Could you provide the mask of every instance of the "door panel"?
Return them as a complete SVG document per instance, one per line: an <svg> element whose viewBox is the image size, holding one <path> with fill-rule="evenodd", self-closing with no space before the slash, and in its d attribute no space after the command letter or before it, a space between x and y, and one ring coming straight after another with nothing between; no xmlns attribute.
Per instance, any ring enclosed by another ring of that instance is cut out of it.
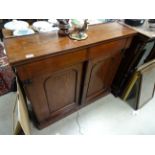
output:
<svg viewBox="0 0 155 155"><path fill-rule="evenodd" d="M53 112L70 104L72 104L76 102L76 94L77 74L76 70L70 70L59 74L55 74L52 76L48 77L44 84L45 93L47 98L48 104L51 113L52 112Z"/></svg>
<svg viewBox="0 0 155 155"><path fill-rule="evenodd" d="M100 58L93 60L90 74L90 78L89 82L86 96L87 98L87 102L90 102L90 100L94 100L96 97L101 96L107 91L110 90L111 85L115 75L120 63L121 59L121 52L118 52L114 55L112 55L106 58L103 57L103 58L104 59Z"/></svg>
<svg viewBox="0 0 155 155"><path fill-rule="evenodd" d="M59 116L64 114L64 112L72 109L78 106L79 102L79 98L81 82L82 73L83 63L79 63L81 64L74 65L70 67L63 69L60 70L56 72L53 72L39 76L37 78L37 76L32 79L30 84L25 84L25 88L28 98L30 101L38 122L40 122L44 121L50 117L53 116L53 119L55 119L54 117L59 117Z"/></svg>
<svg viewBox="0 0 155 155"><path fill-rule="evenodd" d="M118 54L112 56L111 58L111 62L108 73L108 77L106 83L107 83L107 87L111 87L112 83L117 71L119 66L122 59L122 55L121 52L116 53Z"/></svg>
<svg viewBox="0 0 155 155"><path fill-rule="evenodd" d="M102 90L106 89L106 76L103 76L107 74L109 66L110 66L110 59L106 59L106 60L98 62L97 63L93 65L91 72L90 80L87 94L88 97Z"/></svg>

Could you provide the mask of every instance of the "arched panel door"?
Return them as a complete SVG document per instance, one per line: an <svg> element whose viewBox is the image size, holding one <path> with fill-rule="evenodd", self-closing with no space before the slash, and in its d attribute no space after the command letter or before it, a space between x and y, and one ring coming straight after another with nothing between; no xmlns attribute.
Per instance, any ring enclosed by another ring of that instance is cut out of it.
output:
<svg viewBox="0 0 155 155"><path fill-rule="evenodd" d="M81 64L74 65L64 69L61 69L57 71L53 72L49 72L42 75L33 77L30 84L25 85L25 89L29 100L30 100L34 112L38 122L41 123L49 119L51 120L51 121L63 116L64 115L78 106L79 102L79 98L81 82L82 73L83 63L79 63Z"/></svg>
<svg viewBox="0 0 155 155"><path fill-rule="evenodd" d="M91 64L90 75L90 79L89 79L87 91L86 96L86 101L89 102L99 96L102 96L105 92L110 91L110 88L116 72L119 66L122 56L121 57L121 52L117 52L117 53L108 57L102 59L101 57L96 59L92 60Z"/></svg>

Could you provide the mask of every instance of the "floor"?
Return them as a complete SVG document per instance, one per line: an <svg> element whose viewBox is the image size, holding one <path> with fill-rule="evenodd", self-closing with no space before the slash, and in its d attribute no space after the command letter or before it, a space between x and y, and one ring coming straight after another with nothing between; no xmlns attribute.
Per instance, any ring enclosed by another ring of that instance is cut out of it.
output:
<svg viewBox="0 0 155 155"><path fill-rule="evenodd" d="M104 97L80 110L57 122L53 124L48 127L41 130L36 129L31 122L31 134L36 135L90 135L123 134L140 134L144 135L155 134L155 97L146 105L142 109L135 111L128 105L124 102L118 98L116 98L111 94ZM10 93L0 97L0 135L8 135L12 134L12 114L13 106L15 99L15 93Z"/></svg>

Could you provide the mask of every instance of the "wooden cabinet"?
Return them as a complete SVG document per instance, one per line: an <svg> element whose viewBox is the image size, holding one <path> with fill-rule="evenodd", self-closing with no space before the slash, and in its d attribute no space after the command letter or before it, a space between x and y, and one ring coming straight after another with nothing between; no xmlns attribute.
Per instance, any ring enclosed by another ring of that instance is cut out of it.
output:
<svg viewBox="0 0 155 155"><path fill-rule="evenodd" d="M89 48L85 48L80 50L76 50L68 53L45 58L45 59L35 61L16 67L18 76L22 83L26 93L27 97L31 103L33 111L37 121L38 127L41 128L57 120L87 104L92 102L110 92L112 82L114 78L120 63L122 56L122 51L126 48L126 44L130 41L128 38L120 39L106 43L100 44Z"/></svg>
<svg viewBox="0 0 155 155"><path fill-rule="evenodd" d="M110 92L112 82L119 66L122 56L122 50L128 48L132 39L136 32L126 27L122 26L117 23L110 24L103 24L90 27L88 33L88 39L81 41L76 41L72 40L67 37L59 37L56 32L50 33L44 33L27 36L5 39L5 45L9 60L12 66L15 70L24 91L25 96L30 102L31 107L39 128L42 128L57 120L58 120L79 109L98 98L105 95L106 93Z"/></svg>

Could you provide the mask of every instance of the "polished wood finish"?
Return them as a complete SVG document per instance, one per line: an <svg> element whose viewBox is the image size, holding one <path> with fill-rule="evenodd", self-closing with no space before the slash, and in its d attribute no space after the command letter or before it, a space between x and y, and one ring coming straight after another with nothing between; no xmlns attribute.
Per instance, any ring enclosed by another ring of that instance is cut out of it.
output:
<svg viewBox="0 0 155 155"><path fill-rule="evenodd" d="M87 102L91 101L92 99L97 97L101 95L106 91L108 91L108 89L110 89L111 84L115 74L119 66L121 59L121 53L119 50L119 53L106 58L102 57L103 58L94 59L92 62L92 66L90 75L90 79L88 85L87 95L86 98Z"/></svg>
<svg viewBox="0 0 155 155"><path fill-rule="evenodd" d="M30 61L41 58L42 59L48 56L54 55L55 54L59 54L70 51L77 48L82 48L90 46L93 46L99 43L103 43L112 41L113 40L117 40L120 38L126 38L134 35L138 33L137 32L133 30L114 22L114 23L101 24L92 26L90 26L87 35L88 33L88 37L87 39L82 41L78 41L72 40L67 37L59 37L57 33L58 32L46 33L37 34L26 36L25 36L10 38L4 40L5 48L7 52L7 54L9 58L10 63L14 65L18 65L20 63L29 62L29 58L25 58L27 54L32 54L35 56L31 58L30 57Z"/></svg>
<svg viewBox="0 0 155 155"><path fill-rule="evenodd" d="M47 119L52 116L53 118L64 114L66 110L72 109L78 105L79 104L79 100L80 86L82 74L82 64L78 64L68 68L62 69L56 72L51 72L37 76L36 76L31 79L31 83L27 84L28 83L24 84L24 87L29 100L31 101L34 112L38 122L41 123Z"/></svg>
<svg viewBox="0 0 155 155"><path fill-rule="evenodd" d="M87 54L86 49L82 49L84 50L77 51L71 52L73 53L68 53L55 56L33 62L34 61L24 64L26 65L21 65L16 67L16 68L18 71L18 75L19 75L21 80L24 80L33 78L33 76L38 76L47 73L56 71L62 68L68 67L68 66L82 62L86 60L87 60Z"/></svg>
<svg viewBox="0 0 155 155"><path fill-rule="evenodd" d="M119 66L122 56L122 52L129 47L132 39L136 32L126 27L122 26L117 23L113 23L109 24L102 24L89 27L88 34L88 39L81 41L77 41L71 40L67 37L58 37L57 33L36 34L28 36L11 38L5 39L5 47L11 64L14 68L18 76L25 91L27 97L30 102L37 121L37 126L40 128L44 127L53 122L84 106L109 92L111 88L111 84ZM28 54L33 54L33 57L29 58L24 57Z"/></svg>
<svg viewBox="0 0 155 155"><path fill-rule="evenodd" d="M33 110L35 114L37 120L40 124L51 116L53 118L62 115L67 111L71 110L79 104L79 96L80 86L82 75L82 71L83 63L86 59L86 50L84 49L82 50L55 56L47 58L48 59L39 60L35 62L31 62L21 66L17 66L16 68L17 70L17 74L22 82L29 100L31 101Z"/></svg>
<svg viewBox="0 0 155 155"><path fill-rule="evenodd" d="M125 46L125 41L126 43L127 39L120 39L122 40L117 40L112 42L106 43L108 44L103 44L95 46L89 49L90 54L90 58L95 59L93 58L98 58L102 56L105 58L106 57L108 57L116 53L124 48L123 45Z"/></svg>
<svg viewBox="0 0 155 155"><path fill-rule="evenodd" d="M100 45L95 48L95 47L89 49L90 53L90 58L91 58L88 65L87 66L87 75L86 75L84 91L82 99L82 103L89 103L93 101L100 96L102 96L105 92L110 91L110 87L116 72L118 68L121 61L122 55L122 48L123 50L125 46L127 41L126 39L121 39L123 40L120 40L105 44L106 45ZM93 57L94 55L94 59Z"/></svg>

